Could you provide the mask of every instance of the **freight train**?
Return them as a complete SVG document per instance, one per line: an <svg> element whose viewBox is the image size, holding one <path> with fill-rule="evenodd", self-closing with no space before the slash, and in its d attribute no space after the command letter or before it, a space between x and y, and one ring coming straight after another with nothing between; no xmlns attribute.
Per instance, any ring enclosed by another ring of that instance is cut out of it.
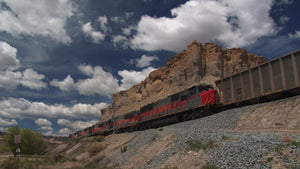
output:
<svg viewBox="0 0 300 169"><path fill-rule="evenodd" d="M160 126L176 121L181 121L209 115L215 113L223 108L233 107L248 103L254 103L289 95L296 95L300 94L300 50L299 50L273 60L250 69L228 77L216 81L216 89L211 85L203 84L197 85L163 99L144 106L139 109L139 111L135 111L115 117L104 122L98 123L92 126L68 135L70 139L101 134L106 135L115 132L131 131Z"/></svg>

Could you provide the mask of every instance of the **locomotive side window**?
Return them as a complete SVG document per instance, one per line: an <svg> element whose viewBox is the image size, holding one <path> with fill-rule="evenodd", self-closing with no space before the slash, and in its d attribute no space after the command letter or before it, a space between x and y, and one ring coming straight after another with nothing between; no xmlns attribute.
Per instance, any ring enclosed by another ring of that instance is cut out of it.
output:
<svg viewBox="0 0 300 169"><path fill-rule="evenodd" d="M183 95L182 97L181 95L181 101L186 100L187 100L187 95Z"/></svg>
<svg viewBox="0 0 300 169"><path fill-rule="evenodd" d="M141 112L146 112L152 110L153 108L153 104L148 104L150 105L147 105L143 107L142 107L140 112L143 113Z"/></svg>
<svg viewBox="0 0 300 169"><path fill-rule="evenodd" d="M135 113L136 112L132 112L124 115L124 119L129 119L134 117Z"/></svg>
<svg viewBox="0 0 300 169"><path fill-rule="evenodd" d="M179 100L179 94L175 94L171 96L171 102L173 102Z"/></svg>
<svg viewBox="0 0 300 169"><path fill-rule="evenodd" d="M201 91L207 90L207 91L214 88L213 87L212 85L199 85L198 88L198 92L203 92Z"/></svg>
<svg viewBox="0 0 300 169"><path fill-rule="evenodd" d="M198 88L198 92L203 92L201 91L205 90L205 86L199 85Z"/></svg>
<svg viewBox="0 0 300 169"><path fill-rule="evenodd" d="M196 92L196 87L194 87L189 89L188 90L188 94L191 95L195 94Z"/></svg>

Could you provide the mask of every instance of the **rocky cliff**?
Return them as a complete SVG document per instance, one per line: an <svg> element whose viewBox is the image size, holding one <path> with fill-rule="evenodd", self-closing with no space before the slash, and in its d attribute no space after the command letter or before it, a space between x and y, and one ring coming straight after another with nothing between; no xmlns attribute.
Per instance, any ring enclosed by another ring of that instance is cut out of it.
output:
<svg viewBox="0 0 300 169"><path fill-rule="evenodd" d="M161 67L154 71L143 81L127 90L114 94L113 98L115 103L116 111L116 116L136 110L145 105L173 94L197 84L204 83L215 85L215 80L225 77L258 65L268 60L263 57L249 53L244 49L237 48L229 49L223 49L219 46L212 43L208 43L204 45L195 41L189 45L187 50L185 50L168 60L166 67ZM106 120L111 117L113 110L112 105L102 110L102 120Z"/></svg>

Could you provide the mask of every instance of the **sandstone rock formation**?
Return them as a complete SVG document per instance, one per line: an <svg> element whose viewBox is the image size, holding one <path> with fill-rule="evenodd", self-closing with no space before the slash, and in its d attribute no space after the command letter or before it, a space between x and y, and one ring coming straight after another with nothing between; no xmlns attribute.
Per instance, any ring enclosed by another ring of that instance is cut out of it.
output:
<svg viewBox="0 0 300 169"><path fill-rule="evenodd" d="M219 46L212 43L208 43L204 45L195 41L189 45L187 50L185 50L168 60L166 67L161 67L154 71L143 81L129 89L115 94L113 95L116 111L116 116L128 113L128 112L136 110L145 105L186 89L194 85L205 83L215 85L215 80L225 77L258 65L268 60L263 57L249 53L244 49L237 48L229 49L223 49ZM111 117L113 110L112 106L102 109L102 120L104 121Z"/></svg>

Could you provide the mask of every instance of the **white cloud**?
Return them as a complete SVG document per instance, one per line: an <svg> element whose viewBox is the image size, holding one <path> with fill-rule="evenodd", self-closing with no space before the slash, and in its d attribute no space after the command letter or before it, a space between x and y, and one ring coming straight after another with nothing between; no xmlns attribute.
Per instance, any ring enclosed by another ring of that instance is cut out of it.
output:
<svg viewBox="0 0 300 169"><path fill-rule="evenodd" d="M18 86L21 85L28 88L35 90L40 90L44 88L48 88L46 83L42 81L45 77L44 75L40 74L33 70L33 69L29 68L22 72L15 70L17 69L21 66L20 62L17 57L17 49L11 46L7 43L2 41L0 41L0 87L7 89L14 89Z"/></svg>
<svg viewBox="0 0 300 169"><path fill-rule="evenodd" d="M158 62L159 58L155 56L153 56L141 55L143 56L139 59L137 59L135 60L137 64L136 66L141 68L145 67L149 67L151 64L151 62L157 60Z"/></svg>
<svg viewBox="0 0 300 169"><path fill-rule="evenodd" d="M125 21L123 18L116 16L112 17L111 16L110 20L116 23L124 23Z"/></svg>
<svg viewBox="0 0 300 169"><path fill-rule="evenodd" d="M20 62L17 58L17 49L11 46L7 43L2 41L0 41L0 70L9 69L13 70L19 68L20 64Z"/></svg>
<svg viewBox="0 0 300 169"><path fill-rule="evenodd" d="M123 16L115 16L110 18L111 21L117 23L124 23L134 15L134 13L132 12L125 12Z"/></svg>
<svg viewBox="0 0 300 169"><path fill-rule="evenodd" d="M125 17L126 19L130 19L134 14L133 12L125 12Z"/></svg>
<svg viewBox="0 0 300 169"><path fill-rule="evenodd" d="M55 79L50 82L50 85L54 86L59 88L60 90L65 91L75 90L76 88L76 86L73 79L69 74L63 81L59 81L56 79Z"/></svg>
<svg viewBox="0 0 300 169"><path fill-rule="evenodd" d="M114 47L120 47L124 49L126 49L130 46L130 42L128 38L122 35L116 35L118 36L113 36L113 41Z"/></svg>
<svg viewBox="0 0 300 169"><path fill-rule="evenodd" d="M286 16L281 16L279 20L281 24L284 24L288 22L290 18Z"/></svg>
<svg viewBox="0 0 300 169"><path fill-rule="evenodd" d="M82 64L78 66L78 69L84 74L90 77L92 77L95 72L94 68L90 65L84 65Z"/></svg>
<svg viewBox="0 0 300 169"><path fill-rule="evenodd" d="M97 31L91 26L91 22L89 22L87 23L82 26L82 30L85 34L87 37L91 37L93 42L96 43L100 43L101 40L102 42L105 38L105 34L101 33L102 32Z"/></svg>
<svg viewBox="0 0 300 169"><path fill-rule="evenodd" d="M26 99L22 98L8 98L0 101L0 115L1 117L14 119L17 118L21 119L25 118L29 118L33 119L38 118L54 118L58 117L67 118L79 118L83 119L94 118L100 118L100 110L108 106L108 103L98 103L93 105L89 104L85 104L79 103L72 106L65 106L60 104L50 105L46 104L42 102L32 102Z"/></svg>
<svg viewBox="0 0 300 169"><path fill-rule="evenodd" d="M131 35L133 30L136 30L136 27L134 26L130 26L126 28L123 28L122 30L124 35L128 36Z"/></svg>
<svg viewBox="0 0 300 169"><path fill-rule="evenodd" d="M50 82L51 85L57 87L63 91L76 90L82 95L92 96L93 95L99 95L103 96L112 97L113 94L122 90L128 89L134 85L144 80L151 72L155 70L155 68L151 67L146 68L141 71L130 71L128 70L118 71L118 73L121 77L121 85L119 85L119 80L110 73L105 71L101 66L97 66L93 67L90 65L81 65L77 68L83 73L89 77L85 79L79 79L76 83L69 74L63 81L59 81L55 79ZM156 59L155 57L151 56L150 57L146 55L137 61L140 65L147 64Z"/></svg>
<svg viewBox="0 0 300 169"><path fill-rule="evenodd" d="M290 5L294 2L291 0L280 0L278 3L278 5Z"/></svg>
<svg viewBox="0 0 300 169"><path fill-rule="evenodd" d="M32 69L27 69L23 72L23 76L20 82L22 85L31 89L38 90L40 90L44 88L47 88L47 83L46 83L42 81L45 77L44 75L38 73Z"/></svg>
<svg viewBox="0 0 300 169"><path fill-rule="evenodd" d="M241 1L235 0L222 0L218 1L204 0L190 0L184 4L171 10L172 18L163 17L157 18L143 15L137 26L137 33L131 40L131 45L133 49L154 50L164 49L174 51L182 51L191 41L196 40L202 42L218 41L222 43L227 47L243 47L255 43L258 38L265 36L273 35L277 32L275 24L269 14L273 0L267 0L266 1L254 0Z"/></svg>
<svg viewBox="0 0 300 169"><path fill-rule="evenodd" d="M106 16L99 16L97 20L100 24L100 28L106 33L110 31L110 29L108 26L107 28L108 20Z"/></svg>
<svg viewBox="0 0 300 169"><path fill-rule="evenodd" d="M102 67L100 66L92 67L88 65L80 65L79 68L83 73L91 77L86 79L81 79L76 83L77 89L81 95L94 95L96 94L109 97L112 97L112 94L118 91L118 79L116 78L109 72L104 71Z"/></svg>
<svg viewBox="0 0 300 169"><path fill-rule="evenodd" d="M57 133L60 135L68 135L74 132L74 131L71 130L67 128L62 128L64 129L60 129Z"/></svg>
<svg viewBox="0 0 300 169"><path fill-rule="evenodd" d="M53 86L58 87L61 91L77 90L80 94L85 95L91 96L97 94L103 96L112 97L112 94L119 91L118 79L116 78L109 72L104 71L102 67L100 66L93 67L89 65L82 65L78 66L78 68L81 72L89 77L90 78L83 79L79 79L76 83L69 74L63 81L59 81L56 79L52 80L50 84Z"/></svg>
<svg viewBox="0 0 300 169"><path fill-rule="evenodd" d="M47 83L46 83L42 81L45 77L44 75L38 73L32 69L28 68L30 69L27 69L23 72L7 70L3 71L0 71L0 87L7 89L14 89L18 86L21 85L28 88L35 90L40 90L44 88L47 88Z"/></svg>
<svg viewBox="0 0 300 169"><path fill-rule="evenodd" d="M18 124L16 120L14 119L8 120L10 119L4 119L0 117L0 127L9 126L17 125Z"/></svg>
<svg viewBox="0 0 300 169"><path fill-rule="evenodd" d="M290 33L288 33L288 36L293 39L299 39L300 37L300 31L295 31L295 33L294 34Z"/></svg>
<svg viewBox="0 0 300 169"><path fill-rule="evenodd" d="M14 89L21 84L20 81L22 78L22 73L20 72L14 72L10 70L5 70L7 71L0 71L0 87L7 89Z"/></svg>
<svg viewBox="0 0 300 169"><path fill-rule="evenodd" d="M50 37L58 42L67 43L71 42L69 35L68 37L64 28L66 24L67 19L72 16L75 9L71 1L67 0L29 0L25 1L15 0L2 0L1 2L6 4L9 8L9 10L0 10L0 31L5 31L16 37L21 37L22 34L33 36L40 35L46 37Z"/></svg>
<svg viewBox="0 0 300 169"><path fill-rule="evenodd" d="M40 126L52 126L52 124L49 120L41 118L37 118L39 119L35 120L35 124L39 125Z"/></svg>
<svg viewBox="0 0 300 169"><path fill-rule="evenodd" d="M5 127L0 127L0 131L2 132L6 132L7 131L7 127L3 128Z"/></svg>
<svg viewBox="0 0 300 169"><path fill-rule="evenodd" d="M151 72L155 70L155 68L149 67L140 72L138 71L127 71L129 70L118 71L118 73L122 78L121 82L122 82L121 86L120 87L120 91L128 89L134 85L137 84L145 79Z"/></svg>
<svg viewBox="0 0 300 169"><path fill-rule="evenodd" d="M99 120L83 121L72 121L64 119L60 119L56 122L61 126L67 127L60 132L65 132L69 131L70 134L70 131L77 131L91 126L97 123Z"/></svg>
<svg viewBox="0 0 300 169"><path fill-rule="evenodd" d="M52 124L49 120L41 118L38 118L38 119L34 121L36 125L37 124L39 127L40 125L41 130L48 131L53 131ZM48 134L49 136L49 133Z"/></svg>

